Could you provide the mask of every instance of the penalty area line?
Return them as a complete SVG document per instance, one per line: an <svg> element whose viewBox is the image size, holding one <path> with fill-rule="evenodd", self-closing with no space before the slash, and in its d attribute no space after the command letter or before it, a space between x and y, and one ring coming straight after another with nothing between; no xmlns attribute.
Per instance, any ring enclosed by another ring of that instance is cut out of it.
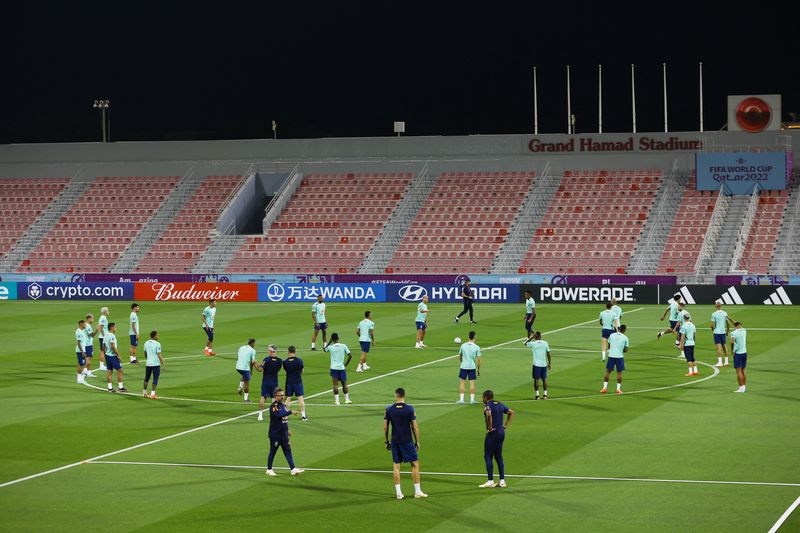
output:
<svg viewBox="0 0 800 533"><path fill-rule="evenodd" d="M733 485L789 487L800 487L800 483L745 481L673 479L630 477L586 476L550 475L505 474L505 478L580 481L617 481L654 483ZM231 469L254 470L263 470L266 466L186 463L149 462L127 461L114 461L92 460L88 464L170 467ZM318 468L309 467L303 469L307 472L340 473L393 474L391 470ZM451 477L486 477L486 473L443 472L422 471L420 475ZM800 503L800 497L787 512L788 514ZM274 470L290 470L286 467L275 467ZM410 475L410 472L400 472L405 475Z"/></svg>

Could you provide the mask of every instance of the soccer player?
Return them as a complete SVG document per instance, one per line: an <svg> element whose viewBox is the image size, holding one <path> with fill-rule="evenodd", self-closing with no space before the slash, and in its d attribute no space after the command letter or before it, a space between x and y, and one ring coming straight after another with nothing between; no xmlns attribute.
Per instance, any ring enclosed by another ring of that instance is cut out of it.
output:
<svg viewBox="0 0 800 533"><path fill-rule="evenodd" d="M243 403L252 403L249 399L249 384L251 377L251 371L253 367L259 368L256 362L255 339L249 338L247 344L239 348L237 357L236 370L240 374L241 378L238 389L238 394L243 396Z"/></svg>
<svg viewBox="0 0 800 533"><path fill-rule="evenodd" d="M420 478L420 466L418 457L419 443L419 432L414 408L405 403L405 390L398 387L395 391L395 403L386 407L383 425L386 449L392 451L393 465L393 476L396 492L396 498L400 500L404 498L401 488L400 468L402 463L411 463L412 469L412 480L414 484L415 498L425 498L429 495L422 492ZM391 424L391 442L389 436L389 428Z"/></svg>
<svg viewBox="0 0 800 533"><path fill-rule="evenodd" d="M356 372L362 372L367 370L370 368L366 362L367 353L369 353L371 345L375 344L374 331L375 324L372 320L371 312L366 310L364 314L365 318L359 324L355 333L359 336L359 340L361 347L361 357Z"/></svg>
<svg viewBox="0 0 800 533"><path fill-rule="evenodd" d="M140 307L137 303L131 303L130 326L129 330L130 342L130 349L129 353L130 359L130 364L139 364L136 355L136 349L138 345L140 328L139 324L138 315Z"/></svg>
<svg viewBox="0 0 800 533"><path fill-rule="evenodd" d="M216 312L216 299L210 299L207 307L203 310L202 315L203 328L207 336L207 343L204 352L207 356L212 356L216 355L212 349L214 337L214 323Z"/></svg>
<svg viewBox="0 0 800 533"><path fill-rule="evenodd" d="M543 391L543 400L548 399L547 373L551 368L551 354L548 342L541 340L542 335L540 331L536 331L527 339L526 346L532 349L533 358L532 375L534 382L535 396L534 400L539 400L540 395L539 388L539 380L542 379Z"/></svg>
<svg viewBox="0 0 800 533"><path fill-rule="evenodd" d="M510 424L515 412L500 402L495 400L493 391L487 389L483 394L484 412L486 427L486 432L484 446L484 457L487 471L488 481L480 485L479 488L507 487L504 477L504 462L502 454L502 450L505 437L505 430ZM493 468L493 458L497 463L500 478L499 485L494 481ZM504 423L503 417L504 413L506 418Z"/></svg>
<svg viewBox="0 0 800 533"><path fill-rule="evenodd" d="M118 384L118 392L126 393L128 392L123 383L123 373L119 348L116 336L116 323L110 322L104 338L105 348L105 354L107 370L107 380L108 392L113 392L112 379L113 372L116 371Z"/></svg>
<svg viewBox="0 0 800 533"><path fill-rule="evenodd" d="M311 311L314 328L314 332L312 336L311 345L311 350L315 352L316 348L315 342L319 332L322 331L322 336L323 344L325 344L327 340L327 334L326 332L328 325L325 313L326 311L326 306L323 295L319 294L317 297L317 301L312 306Z"/></svg>
<svg viewBox="0 0 800 533"><path fill-rule="evenodd" d="M621 385L622 387L622 373L625 369L624 362L624 353L628 352L629 346L629 342L628 338L625 334L626 328L625 324L619 326L619 331L613 333L608 337L609 347L608 359L604 376L603 388L599 391L603 394L607 392L610 372L616 369L617 377L616 390L616 394L622 394Z"/></svg>
<svg viewBox="0 0 800 533"><path fill-rule="evenodd" d="M684 322L680 329L681 337L679 348L686 359L688 367L687 377L699 374L694 354L695 350L696 327L691 321L691 316L687 313L683 314Z"/></svg>
<svg viewBox="0 0 800 533"><path fill-rule="evenodd" d="M91 362L93 355L93 348L94 336L97 335L97 331L94 331L92 325L94 319L93 315L90 313L86 315L84 332L85 340L85 349L84 347L86 363L83 373L85 377L95 377L91 369Z"/></svg>
<svg viewBox="0 0 800 533"><path fill-rule="evenodd" d="M275 397L270 407L270 422L268 436L269 436L270 446L266 475L274 477L278 475L272 469L274 459L278 449L281 448L290 468L290 475L295 476L299 475L305 471L296 467L293 458L291 448L290 438L292 434L288 427L288 417L292 415L297 415L299 412L289 410L287 406L283 404L284 396L284 391L280 388L276 388L274 392Z"/></svg>
<svg viewBox="0 0 800 533"><path fill-rule="evenodd" d="M427 326L427 319L430 312L427 305L428 301L428 296L424 295L421 302L418 306L416 318L417 339L415 347L420 349L427 347L423 342L425 337Z"/></svg>
<svg viewBox="0 0 800 533"><path fill-rule="evenodd" d="M297 397L299 403L302 420L307 421L304 399L304 389L302 379L304 364L302 360L296 356L296 349L293 345L288 347L288 356L283 362L283 367L286 374L285 383L285 391L287 398L287 405L291 405L291 401L292 397Z"/></svg>
<svg viewBox="0 0 800 533"><path fill-rule="evenodd" d="M530 339L532 332L533 324L536 318L535 300L533 299L531 291L525 291L525 304L526 308L525 321L525 329Z"/></svg>
<svg viewBox="0 0 800 533"><path fill-rule="evenodd" d="M734 366L737 375L737 379L739 386L735 392L742 393L746 392L746 383L747 379L746 374L747 357L746 338L747 332L739 321L734 322L734 330L730 333L731 341L731 350L733 354Z"/></svg>
<svg viewBox="0 0 800 533"><path fill-rule="evenodd" d="M470 324L477 324L473 319L473 294L470 280L466 280L462 288L461 294L463 301L463 309L461 313L454 318L454 322L458 324L460 317L468 313L470 318Z"/></svg>
<svg viewBox="0 0 800 533"><path fill-rule="evenodd" d="M337 333L332 333L330 343L324 347L324 351L330 353L330 374L332 378L333 390L335 405L340 405L338 386L340 381L345 398L345 403L348 404L352 403L349 396L349 392L347 384L346 367L352 359L352 355L347 345L339 342L339 337Z"/></svg>
<svg viewBox="0 0 800 533"><path fill-rule="evenodd" d="M727 336L729 332L729 327L728 322L733 323L733 321L724 310L721 309L722 305L719 300L715 302L715 311L711 316L711 328L713 335L718 361L714 366L718 367L729 366L729 358L727 348ZM724 365L723 362L723 355L724 357Z"/></svg>
<svg viewBox="0 0 800 533"><path fill-rule="evenodd" d="M100 311L101 314L98 320L99 324L98 331L98 336L100 352L100 360L99 371L107 370L105 360L105 352L104 335L108 328L109 307L102 307Z"/></svg>
<svg viewBox="0 0 800 533"><path fill-rule="evenodd" d="M614 326L615 332L621 323L621 318L623 314L621 307L617 305L617 301L614 297L609 301L612 305L611 309L615 316Z"/></svg>
<svg viewBox="0 0 800 533"><path fill-rule="evenodd" d="M680 350L682 335L680 331L685 323L686 317L690 314L685 310L685 306L684 302L679 302L677 319L676 324L674 331L677 335L676 346ZM680 357L685 358L685 353L681 350Z"/></svg>
<svg viewBox="0 0 800 533"><path fill-rule="evenodd" d="M599 316L599 322L601 325L601 361L605 361L607 352L608 340L611 334L615 332L615 324L616 316L612 309L612 305L610 302L605 305L605 310L602 311Z"/></svg>
<svg viewBox="0 0 800 533"><path fill-rule="evenodd" d="M673 296L673 300L665 310L660 319L662 322L668 313L669 315L670 328L662 331L658 331L657 338L659 339L666 334L675 334L675 327L677 324L682 296L678 293ZM678 346L679 342L676 338L675 342L675 346Z"/></svg>
<svg viewBox="0 0 800 533"><path fill-rule="evenodd" d="M262 360L261 369L263 372L261 390L261 397L259 403L259 410L258 421L263 420L263 412L267 398L273 399L275 390L279 387L278 380L278 373L283 367L283 361L277 355L277 346L271 343L268 347L268 356Z"/></svg>
<svg viewBox="0 0 800 533"><path fill-rule="evenodd" d="M86 337L84 333L85 327L85 321L82 319L78 321L78 327L75 332L76 346L77 370L77 384L84 384L85 382L84 374L86 365L86 355L85 351L86 341Z"/></svg>
<svg viewBox="0 0 800 533"><path fill-rule="evenodd" d="M147 390L149 382L152 375L153 381L151 391L149 398L153 399L157 399L156 390L160 376L160 372L162 368L166 369L166 365L163 358L161 345L158 341L158 332L154 330L150 332L150 339L145 342L143 348L146 358L146 371L143 386L143 397L148 398Z"/></svg>
<svg viewBox="0 0 800 533"><path fill-rule="evenodd" d="M465 381L470 380L470 404L476 404L475 397L475 382L480 373L480 360L481 354L480 347L475 342L476 331L469 331L469 340L461 345L459 352L460 369L459 374L459 397L458 404L464 404L465 386Z"/></svg>

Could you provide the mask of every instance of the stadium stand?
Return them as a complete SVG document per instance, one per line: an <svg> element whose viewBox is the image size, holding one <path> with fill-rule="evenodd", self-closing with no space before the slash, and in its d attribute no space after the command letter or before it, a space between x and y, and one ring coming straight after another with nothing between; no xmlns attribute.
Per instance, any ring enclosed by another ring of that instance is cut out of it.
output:
<svg viewBox="0 0 800 533"><path fill-rule="evenodd" d="M305 176L291 200L263 236L249 236L227 268L228 272L341 273L352 273L356 271L388 219L405 193L413 177L413 173L340 173L336 174L310 174Z"/></svg>
<svg viewBox="0 0 800 533"><path fill-rule="evenodd" d="M75 202L16 271L23 272L105 272L135 237L149 218L153 215L179 180L179 176L135 176L114 177L102 176L96 178L85 194Z"/></svg>
<svg viewBox="0 0 800 533"><path fill-rule="evenodd" d="M521 271L535 273L624 274L662 181L662 170L567 170L536 232L520 267Z"/></svg>
<svg viewBox="0 0 800 533"><path fill-rule="evenodd" d="M470 172L442 173L436 185L418 213L387 267L386 272L423 273L454 273L463 272L488 273L497 253L505 239L511 225L534 178L534 171L494 171L490 172Z"/></svg>
<svg viewBox="0 0 800 533"><path fill-rule="evenodd" d="M754 274L767 274L770 263L773 256L778 235L786 208L789 191L761 191L759 201L742 257L739 264L739 268Z"/></svg>
<svg viewBox="0 0 800 533"><path fill-rule="evenodd" d="M204 179L191 197L147 254L139 263L135 270L139 272L189 272L196 263L212 241L210 233L215 227L221 211L230 197L242 183L242 175L227 175L225 176L209 176Z"/></svg>
<svg viewBox="0 0 800 533"><path fill-rule="evenodd" d="M66 186L70 178L6 178L0 179L0 256L4 256Z"/></svg>

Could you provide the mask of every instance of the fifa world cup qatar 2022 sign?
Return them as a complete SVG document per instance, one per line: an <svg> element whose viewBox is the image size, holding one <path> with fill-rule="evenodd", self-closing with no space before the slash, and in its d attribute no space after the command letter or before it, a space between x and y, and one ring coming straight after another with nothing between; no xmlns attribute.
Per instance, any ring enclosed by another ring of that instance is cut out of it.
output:
<svg viewBox="0 0 800 533"><path fill-rule="evenodd" d="M756 153L737 152L733 153L699 153L696 157L697 190L719 190L723 188L729 194L751 194L755 187L765 190L783 190L788 187L789 179L789 161L790 153L784 152L762 152Z"/></svg>

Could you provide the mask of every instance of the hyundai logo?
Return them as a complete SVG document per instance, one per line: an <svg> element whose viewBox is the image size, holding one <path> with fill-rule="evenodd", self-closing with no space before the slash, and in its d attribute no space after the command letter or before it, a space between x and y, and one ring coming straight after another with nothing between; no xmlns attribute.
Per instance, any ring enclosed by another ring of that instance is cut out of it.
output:
<svg viewBox="0 0 800 533"><path fill-rule="evenodd" d="M42 294L42 287L37 283L33 283L28 286L27 293L31 299L36 300L40 298Z"/></svg>
<svg viewBox="0 0 800 533"><path fill-rule="evenodd" d="M266 295L269 300L275 302L282 301L285 296L285 288L281 284L277 283L273 283L268 286L266 290Z"/></svg>
<svg viewBox="0 0 800 533"><path fill-rule="evenodd" d="M423 297L427 295L427 291L424 287L417 285L404 285L398 292L399 297L407 301L420 301Z"/></svg>

